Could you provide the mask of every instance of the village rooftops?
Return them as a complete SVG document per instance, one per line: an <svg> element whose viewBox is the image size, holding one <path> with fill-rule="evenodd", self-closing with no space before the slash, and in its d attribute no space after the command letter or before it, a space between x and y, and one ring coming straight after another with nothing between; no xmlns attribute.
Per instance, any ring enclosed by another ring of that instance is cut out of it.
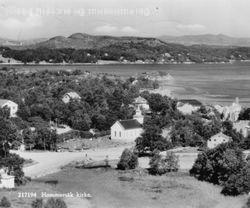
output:
<svg viewBox="0 0 250 208"><path fill-rule="evenodd" d="M118 121L125 130L133 129L142 128L142 125L135 119L131 119L127 120L122 120Z"/></svg>
<svg viewBox="0 0 250 208"><path fill-rule="evenodd" d="M179 100L179 102L185 104L189 104L193 106L200 106L203 104L199 101L194 99L181 99L183 100Z"/></svg>

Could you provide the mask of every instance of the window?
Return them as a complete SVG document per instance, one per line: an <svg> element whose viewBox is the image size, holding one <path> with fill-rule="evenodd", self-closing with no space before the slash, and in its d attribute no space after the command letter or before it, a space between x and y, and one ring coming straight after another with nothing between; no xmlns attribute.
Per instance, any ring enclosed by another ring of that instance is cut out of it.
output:
<svg viewBox="0 0 250 208"><path fill-rule="evenodd" d="M115 134L115 138L116 136L116 131L114 132Z"/></svg>
<svg viewBox="0 0 250 208"><path fill-rule="evenodd" d="M121 132L119 132L119 136L121 137Z"/></svg>

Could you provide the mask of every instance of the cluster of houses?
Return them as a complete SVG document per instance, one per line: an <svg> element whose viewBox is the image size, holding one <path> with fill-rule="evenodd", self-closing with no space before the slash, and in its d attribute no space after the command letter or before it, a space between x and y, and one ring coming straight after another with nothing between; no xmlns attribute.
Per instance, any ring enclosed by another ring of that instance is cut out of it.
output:
<svg viewBox="0 0 250 208"><path fill-rule="evenodd" d="M136 110L136 114L134 115L133 119L125 120L120 120L116 121L114 125L111 128L111 139L116 140L128 142L132 142L136 140L136 138L140 137L143 130L142 126L143 122L143 118L142 109L150 111L150 109L147 100L141 97L135 99L133 104ZM241 105L239 104L239 100L237 97L236 100L231 106L222 107L222 109L215 108L218 112L222 114L224 120L229 120L233 122L234 129L239 132L246 138L250 133L250 121L238 121L239 115L242 109ZM187 100L180 100L177 104L177 109L184 114L191 114L197 111L201 108L202 104L201 102L196 100L189 99ZM223 143L226 143L231 141L230 137L220 132L210 138L207 142L207 147L210 149L214 148ZM169 130L163 130L164 136L168 136ZM167 132L166 135L164 132Z"/></svg>
<svg viewBox="0 0 250 208"><path fill-rule="evenodd" d="M148 112L150 113L150 107L146 99L140 96L134 100L132 107L133 106L136 112L132 119L124 120L119 120L114 123L111 127L111 139L114 140L128 142L135 142L136 138L140 137L143 132L143 123L145 114ZM234 127L238 132L242 133L245 138L250 134L250 121L238 121L239 115L242 109L242 108L237 97L236 100L232 105L224 107L218 105L214 106L217 111L222 115L224 120L229 120L233 122ZM202 103L196 100L180 100L177 104L177 109L184 114L190 114L199 110L202 105ZM230 142L231 138L226 135L222 133L218 133L210 138L207 142L207 147L211 149L214 148L220 144ZM14 176L7 174L6 169L0 169L0 188L14 188ZM0 108L8 108L10 112L10 117L16 117L18 109L18 104L10 100L0 99ZM64 103L68 103L72 100L82 100L79 94L75 92L69 92L63 95L62 100ZM164 137L168 136L170 130L166 129L168 130L163 130Z"/></svg>
<svg viewBox="0 0 250 208"><path fill-rule="evenodd" d="M132 119L124 120L119 120L115 122L111 128L111 139L116 140L128 142L135 141L135 139L139 137L143 131L142 125L143 123L145 112L150 112L150 108L147 100L140 96L134 100L133 105L132 105L136 111L136 113ZM224 120L228 120L232 121L235 129L239 132L246 138L250 134L250 121L238 121L239 115L242 109L242 108L237 97L235 101L232 105L223 107L218 105L214 106L217 111L222 115ZM184 114L190 114L197 111L202 105L202 103L196 100L189 99L187 100L180 100L177 104L177 109ZM219 144L230 141L229 137L220 133L215 135L207 141L207 147L212 148ZM10 112L10 117L16 117L18 109L18 104L12 101L4 99L0 99L0 107L2 108L7 107ZM75 92L69 92L63 95L62 100L64 103L68 103L72 100L80 100L81 98L79 94Z"/></svg>

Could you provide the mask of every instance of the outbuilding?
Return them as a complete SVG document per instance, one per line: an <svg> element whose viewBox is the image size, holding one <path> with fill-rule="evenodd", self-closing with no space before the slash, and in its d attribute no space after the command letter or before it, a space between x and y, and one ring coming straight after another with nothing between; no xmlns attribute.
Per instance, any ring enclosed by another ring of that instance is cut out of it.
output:
<svg viewBox="0 0 250 208"><path fill-rule="evenodd" d="M0 188L13 189L15 186L15 177L11 175L8 175L5 169L0 169Z"/></svg>

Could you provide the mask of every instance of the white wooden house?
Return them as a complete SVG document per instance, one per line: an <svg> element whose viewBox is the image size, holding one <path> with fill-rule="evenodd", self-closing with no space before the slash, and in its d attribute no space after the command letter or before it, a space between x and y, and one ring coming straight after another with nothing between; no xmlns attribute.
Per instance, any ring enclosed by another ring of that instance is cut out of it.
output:
<svg viewBox="0 0 250 208"><path fill-rule="evenodd" d="M123 120L116 121L112 127L111 128L111 139L114 140L124 141L129 142L133 142L140 136L143 131L142 125L143 123L144 118L139 109L137 109L133 119Z"/></svg>
<svg viewBox="0 0 250 208"><path fill-rule="evenodd" d="M228 136L222 133L219 133L215 135L210 138L207 142L207 147L210 149L212 149L216 147L221 144L226 143L231 141L231 138Z"/></svg>
<svg viewBox="0 0 250 208"><path fill-rule="evenodd" d="M62 101L66 104L70 102L70 100L81 100L80 94L79 96L76 92L70 92L65 94L64 95L62 99Z"/></svg>
<svg viewBox="0 0 250 208"><path fill-rule="evenodd" d="M11 189L15 187L15 181L14 183L15 177L11 175L8 175L5 169L0 169L0 188L2 188Z"/></svg>
<svg viewBox="0 0 250 208"><path fill-rule="evenodd" d="M15 103L15 102L8 100L4 99L0 99L0 107L2 108L6 107L9 108L10 112L10 117L16 117L16 114L18 110L18 104Z"/></svg>
<svg viewBox="0 0 250 208"><path fill-rule="evenodd" d="M111 139L114 140L118 140L122 141L133 142L140 136L143 131L142 126L136 119L131 119L127 120L124 120L116 121L114 125L111 128Z"/></svg>
<svg viewBox="0 0 250 208"><path fill-rule="evenodd" d="M150 108L147 100L140 96L136 98L135 99L133 103L136 109L149 110Z"/></svg>

